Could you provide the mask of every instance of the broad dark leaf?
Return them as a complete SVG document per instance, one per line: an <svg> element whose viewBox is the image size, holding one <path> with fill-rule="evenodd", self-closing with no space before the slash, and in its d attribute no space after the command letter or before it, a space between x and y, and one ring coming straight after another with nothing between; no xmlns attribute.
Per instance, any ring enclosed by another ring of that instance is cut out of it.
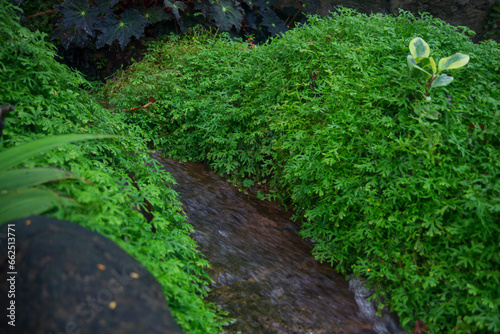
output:
<svg viewBox="0 0 500 334"><path fill-rule="evenodd" d="M165 0L164 3L165 8L168 8L172 10L172 14L176 17L177 20L180 20L181 18L179 11L184 11L186 8L185 4L181 2L177 1Z"/></svg>
<svg viewBox="0 0 500 334"><path fill-rule="evenodd" d="M262 21L261 25L267 27L267 28L273 37L274 36L278 34L278 33L286 31L287 29L285 22L278 17L272 10L264 10L259 12L262 16Z"/></svg>
<svg viewBox="0 0 500 334"><path fill-rule="evenodd" d="M211 4L208 0L196 0L194 7L195 10L199 12L200 12L206 19L210 10Z"/></svg>
<svg viewBox="0 0 500 334"><path fill-rule="evenodd" d="M111 13L106 15L104 19L100 23L98 27L101 30L95 47L100 48L106 44L110 45L117 39L122 49L128 44L132 36L139 38L144 37L144 30L145 26L148 22L146 18L138 13L135 9L129 9L122 13L121 18L116 15Z"/></svg>
<svg viewBox="0 0 500 334"><path fill-rule="evenodd" d="M85 0L66 0L63 5L57 6L55 9L63 15L63 23L64 27L68 28L74 25L77 29L82 29L91 36L96 35L94 30L96 25L100 20L100 12L98 8L92 6Z"/></svg>
<svg viewBox="0 0 500 334"><path fill-rule="evenodd" d="M256 0L242 0L241 3L245 3L246 4L251 8L255 5L256 5Z"/></svg>
<svg viewBox="0 0 500 334"><path fill-rule="evenodd" d="M256 5L260 8L262 9L269 8L273 6L277 6L278 4L276 0L254 0L255 4Z"/></svg>
<svg viewBox="0 0 500 334"><path fill-rule="evenodd" d="M120 1L118 0L97 0L96 3L99 6L112 8Z"/></svg>
<svg viewBox="0 0 500 334"><path fill-rule="evenodd" d="M81 47L85 47L90 45L90 35L86 33L83 29L78 29L74 25L68 28L64 27L58 26L53 30L52 39L56 39L59 38L64 48L67 49L69 48L71 44L75 46Z"/></svg>
<svg viewBox="0 0 500 334"><path fill-rule="evenodd" d="M141 4L135 7L134 7L139 13L147 19L149 23L155 23L164 20L169 20L173 19L173 15L165 11L165 8L154 6L147 8Z"/></svg>
<svg viewBox="0 0 500 334"><path fill-rule="evenodd" d="M207 25L202 14L198 12L198 15L193 14L195 13L189 12L185 12L182 17L182 23L180 26L182 32L183 32L191 28L193 28L197 25L202 25L206 26Z"/></svg>
<svg viewBox="0 0 500 334"><path fill-rule="evenodd" d="M321 6L320 2L317 0L301 0L303 1L299 1L299 3L302 8L303 12L312 13L314 13L316 8Z"/></svg>
<svg viewBox="0 0 500 334"><path fill-rule="evenodd" d="M211 6L211 10L208 18L215 20L217 26L220 30L225 31L229 31L233 26L240 30L243 17L240 7L235 7L231 1L226 1L222 0L220 3L216 3Z"/></svg>
<svg viewBox="0 0 500 334"><path fill-rule="evenodd" d="M251 29L256 30L258 29L259 21L259 19L262 17L258 15L251 11L249 11L245 13L244 19L245 25Z"/></svg>

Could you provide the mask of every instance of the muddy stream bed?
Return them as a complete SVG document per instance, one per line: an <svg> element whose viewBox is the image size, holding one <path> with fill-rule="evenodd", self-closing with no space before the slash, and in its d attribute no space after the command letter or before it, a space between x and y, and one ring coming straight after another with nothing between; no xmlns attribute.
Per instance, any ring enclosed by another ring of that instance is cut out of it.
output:
<svg viewBox="0 0 500 334"><path fill-rule="evenodd" d="M182 163L156 155L154 156L179 183L171 186L179 193L188 222L196 229L193 238L197 241L200 250L210 262L211 268L207 270L214 282L208 299L222 307L236 322L226 328L226 333L295 333L299 334L362 333L403 333L387 313L381 318L375 317L373 305L364 300L369 294L358 281L352 280L348 282L330 266L316 261L311 254L312 243L299 237L299 225L290 220L290 214L277 204L248 196L201 164Z"/></svg>

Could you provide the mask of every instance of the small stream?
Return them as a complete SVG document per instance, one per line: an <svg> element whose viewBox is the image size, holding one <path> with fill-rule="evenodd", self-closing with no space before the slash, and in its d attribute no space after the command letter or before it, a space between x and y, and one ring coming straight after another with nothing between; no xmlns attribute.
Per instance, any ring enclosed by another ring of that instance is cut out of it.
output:
<svg viewBox="0 0 500 334"><path fill-rule="evenodd" d="M381 318L375 316L373 306L364 299L370 295L358 280L351 280L350 284L327 264L322 264L315 260L311 254L312 244L298 235L299 226L290 219L290 214L277 204L248 196L201 164L182 163L156 155L154 156L179 183L172 186L179 194L189 223L195 228L194 239L198 242L200 250L212 264L208 272L214 281L208 300L222 306L236 322L226 328L226 333L295 333L299 334L368 333L404 333L397 326L390 315L386 314Z"/></svg>

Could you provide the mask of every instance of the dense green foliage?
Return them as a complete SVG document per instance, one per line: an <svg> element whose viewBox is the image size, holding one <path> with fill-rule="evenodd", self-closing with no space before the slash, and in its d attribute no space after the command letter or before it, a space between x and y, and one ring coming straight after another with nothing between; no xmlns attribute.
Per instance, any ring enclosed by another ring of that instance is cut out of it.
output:
<svg viewBox="0 0 500 334"><path fill-rule="evenodd" d="M376 298L396 311L406 329L411 330L417 319L422 319L436 333L500 332L500 198L499 85L500 55L497 43L489 41L477 46L469 41L466 28L456 28L427 15L418 17L402 12L399 16L359 15L349 10L341 9L329 18L310 17L307 26L291 31L263 46L254 47L232 42L226 37L195 36L178 42L158 43L147 57L106 87L112 103L120 110L145 104L152 95L157 101L147 113L129 114L129 126L138 125L173 157L208 161L213 168L247 185L264 185L271 192L258 194L262 197L275 197L292 204L303 223L302 236L315 239L315 256L334 265L345 274L353 273L366 279L378 291ZM469 65L450 73L456 78L451 84L433 91L431 104L437 116L433 121L418 112L426 101L417 92L426 80L411 78L407 65L408 45L416 36L428 42L437 60L459 52L470 56Z"/></svg>
<svg viewBox="0 0 500 334"><path fill-rule="evenodd" d="M17 108L5 119L5 127L0 143L0 150L5 152L6 148L49 136L60 134L84 133L121 135L120 139L97 140L68 145L38 156L26 163L23 167L52 166L66 169L78 175L78 179L64 180L50 184L50 188L63 196L70 196L81 205L54 209L48 213L52 216L76 222L113 240L148 268L161 284L165 293L169 307L177 321L186 333L218 333L221 326L214 307L203 302L210 279L203 269L208 265L196 249L196 242L189 237L193 227L186 223L176 193L166 185L175 181L149 156L143 131L138 127L124 123L122 114L113 114L99 105L82 87L88 85L82 77L55 61L55 53L51 44L45 41L43 34L31 32L19 26L15 9L5 0L0 0L0 101L13 105ZM133 207L144 205L145 198L153 205L154 219L150 223ZM140 191L133 186L128 173L133 174ZM152 231L151 223L155 227L156 233Z"/></svg>
<svg viewBox="0 0 500 334"><path fill-rule="evenodd" d="M76 178L76 175L68 171L50 167L40 168L27 168L11 169L15 166L25 162L31 158L44 153L50 150L74 141L94 139L103 139L112 136L89 134L74 134L70 135L51 136L12 147L0 152L0 225L11 220L18 219L42 213L50 209L58 203L63 205L69 202L65 197L60 196L55 192L49 189L42 189L35 187L41 184L52 182L65 179Z"/></svg>

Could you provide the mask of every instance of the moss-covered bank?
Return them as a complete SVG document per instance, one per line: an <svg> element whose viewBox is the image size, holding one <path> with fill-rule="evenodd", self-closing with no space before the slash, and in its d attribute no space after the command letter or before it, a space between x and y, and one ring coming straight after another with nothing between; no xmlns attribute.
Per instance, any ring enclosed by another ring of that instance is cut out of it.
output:
<svg viewBox="0 0 500 334"><path fill-rule="evenodd" d="M342 9L327 19L311 17L307 26L291 31L266 45L256 46L232 42L224 36L215 37L197 33L183 40L159 42L153 45L148 56L107 86L108 95L118 111L145 104L153 96L157 102L146 111L126 115L128 125L139 126L156 147L165 149L172 157L208 161L213 168L242 182L243 186L271 190L257 193L262 197L276 197L298 210L297 219L303 220L302 235L316 240L315 253L318 259L330 262L343 272L362 276L378 289L379 294L400 317L403 325L410 331L418 318L428 324L433 333L454 332L500 332L500 227L499 220L500 200L499 83L500 55L497 43L489 42L477 45L470 42L465 32L425 15L417 18L407 12L397 17L377 15L367 16ZM438 59L460 52L471 56L467 67L450 74L456 78L451 85L430 91L431 103L424 102L422 79L410 79L406 63L409 41L419 36L429 43L434 58ZM429 108L439 117L432 119L421 113Z"/></svg>
<svg viewBox="0 0 500 334"><path fill-rule="evenodd" d="M75 222L91 230L96 231L113 240L148 268L161 284L165 293L169 307L177 321L187 333L219 333L221 326L214 305L208 305L203 301L210 279L203 269L208 265L196 249L196 242L189 237L193 227L186 224L175 192L164 184L175 182L170 175L162 172L154 160L148 156L147 135L139 126L126 123L123 114L114 114L103 108L88 94L89 84L78 74L56 61L53 47L41 33L33 33L18 24L15 10L7 0L0 0L0 102L14 105L16 109L5 119L5 127L0 143L0 150L39 138L60 134L85 133L115 134L122 136L115 140L104 140L68 145L28 162L26 166L52 166L67 169L79 175L81 180L66 180L49 185L62 195L74 198L81 205L53 209L46 214ZM133 208L144 203L145 198L152 204L154 232L144 217ZM133 186L129 174L133 175L141 191Z"/></svg>

